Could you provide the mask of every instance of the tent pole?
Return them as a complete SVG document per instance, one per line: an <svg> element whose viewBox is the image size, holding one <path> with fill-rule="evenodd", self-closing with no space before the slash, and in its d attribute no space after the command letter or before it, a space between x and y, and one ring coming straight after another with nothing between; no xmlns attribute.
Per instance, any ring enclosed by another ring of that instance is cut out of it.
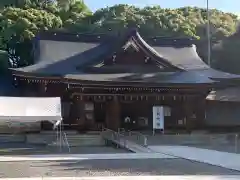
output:
<svg viewBox="0 0 240 180"><path fill-rule="evenodd" d="M60 144L60 140L61 142L60 137L60 126L57 127L58 135L58 140L59 152L61 151Z"/></svg>
<svg viewBox="0 0 240 180"><path fill-rule="evenodd" d="M58 132L58 127L54 128L56 129L56 134L57 138L56 145L60 142L59 141L58 135L59 137Z"/></svg>
<svg viewBox="0 0 240 180"><path fill-rule="evenodd" d="M60 150L62 153L62 122L60 122Z"/></svg>

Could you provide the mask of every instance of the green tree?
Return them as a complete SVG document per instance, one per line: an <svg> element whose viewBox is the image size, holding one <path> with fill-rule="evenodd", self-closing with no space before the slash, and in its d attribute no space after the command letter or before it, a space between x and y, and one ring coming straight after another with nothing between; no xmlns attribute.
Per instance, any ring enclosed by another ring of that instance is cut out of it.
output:
<svg viewBox="0 0 240 180"><path fill-rule="evenodd" d="M83 1L79 0L70 0L72 1L68 1L68 3L67 8L63 8L61 4L59 7L60 9L59 11L59 15L61 18L63 22L66 26L73 24L82 23L81 21L88 16L90 16L92 13Z"/></svg>
<svg viewBox="0 0 240 180"><path fill-rule="evenodd" d="M63 22L63 27L69 31L80 32L88 32L93 30L95 25L90 23L90 18L92 14L92 13L86 5L83 0L72 0L67 2L69 3L67 7L68 8L62 8L62 5L59 6L59 10L58 14L62 20Z"/></svg>
<svg viewBox="0 0 240 180"><path fill-rule="evenodd" d="M99 30L105 31L109 29L116 30L122 29L126 27L133 26L137 26L143 34L147 34L165 36L190 36L198 38L206 38L206 26L207 22L206 9L198 8L187 7L175 9L165 9L158 6L146 7L141 9L136 7L123 4L113 6L101 9L95 12L91 18L93 23L99 23ZM211 33L214 38L221 38L230 35L235 32L236 28L237 16L229 13L224 13L220 11L216 10L211 10Z"/></svg>
<svg viewBox="0 0 240 180"><path fill-rule="evenodd" d="M9 66L8 55L7 51L1 50L0 51L0 75L1 77L4 73L5 75L7 71Z"/></svg>
<svg viewBox="0 0 240 180"><path fill-rule="evenodd" d="M30 62L29 58L23 57L23 55L20 55L16 52L22 52L22 54L30 55L31 49L26 49L27 45L23 46L24 43L26 43L34 37L36 33L37 33L41 30L46 30L60 28L62 27L62 22L60 18L53 14L47 12L43 10L33 9L32 8L28 9L24 9L8 7L3 10L0 16L0 27L1 25L0 35L2 43L8 50L9 55L12 59L12 66L21 66L28 65Z"/></svg>
<svg viewBox="0 0 240 180"><path fill-rule="evenodd" d="M168 9L155 6L140 8L124 4L120 4L110 7L99 9L93 14L86 5L83 0L2 0L0 3L0 26L0 48L8 48L8 51L13 60L13 66L22 66L32 63L28 56L30 53L27 49L23 49L22 42L25 48L31 48L30 40L39 30L45 30L63 28L68 31L81 32L94 32L107 33L110 31L115 32L123 30L130 27L137 27L143 36L181 36L194 37L200 39L202 43L199 49L202 57L206 57L206 47L207 43L206 39L207 13L206 9L194 7L186 7L175 9ZM236 30L238 20L236 15L213 9L210 12L210 26L212 41L216 41L230 37ZM215 61L218 61L215 55L213 56ZM5 5L12 6L3 8Z"/></svg>
<svg viewBox="0 0 240 180"><path fill-rule="evenodd" d="M240 53L239 49L240 45L240 28L238 28L238 30L232 35L228 37L223 40L218 42L213 48L212 54L213 58L214 67L215 67L223 71L229 72L231 73L240 74L240 59L239 61Z"/></svg>

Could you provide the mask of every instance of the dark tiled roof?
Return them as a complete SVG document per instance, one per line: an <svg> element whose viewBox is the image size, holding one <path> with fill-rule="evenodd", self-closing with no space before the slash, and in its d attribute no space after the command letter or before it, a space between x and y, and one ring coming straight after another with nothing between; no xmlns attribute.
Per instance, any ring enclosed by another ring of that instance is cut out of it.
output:
<svg viewBox="0 0 240 180"><path fill-rule="evenodd" d="M46 40L59 41L78 42L86 42L91 43L89 42L95 43L99 43L104 42L112 38L116 38L116 34L112 34L94 33L96 34L90 33L73 33L58 31L43 31L36 35L35 40Z"/></svg>
<svg viewBox="0 0 240 180"><path fill-rule="evenodd" d="M159 83L168 84L170 83L176 85L181 84L199 84L197 83L204 84L210 84L215 82L216 81L210 79L207 77L200 77L199 79L199 74L194 72L169 72L167 73L123 73L115 74L117 73L111 74L72 74L66 75L67 80L68 79L75 79L83 81L102 82L110 82L139 83L143 83L141 82L155 84Z"/></svg>
<svg viewBox="0 0 240 180"><path fill-rule="evenodd" d="M164 72L142 73L109 73L105 74L101 73L96 73L92 74L88 73L83 73L77 72L76 74L72 73L73 74L68 74L64 77L68 79L74 79L84 81L91 81L95 82L99 81L104 82L129 82L131 83L135 82L156 83L164 83L168 84L171 83L176 85L183 84L208 84L220 82L219 77L222 81L222 79L239 79L239 75L234 75L227 73L218 71L211 69L204 69L202 70L179 71L173 72Z"/></svg>
<svg viewBox="0 0 240 180"><path fill-rule="evenodd" d="M204 63L200 57L198 55L196 51L196 47L194 45L182 47L166 46L153 46L154 49L165 59L166 59L172 63L172 64L185 70L202 69L204 69L208 68L208 65Z"/></svg>
<svg viewBox="0 0 240 180"><path fill-rule="evenodd" d="M33 65L21 68L15 69L18 71L26 72L40 75L55 76L64 76L67 74L69 74L77 72L77 71L76 67L87 62L95 59L103 55L109 51L109 47L108 44L95 45L93 44L85 44L85 46L78 50L82 51L77 53L71 56L63 58L64 59L58 58L57 57L54 61L53 59L48 61L44 56L40 59L38 63ZM57 48L56 51L51 52L53 53L58 53L58 52ZM66 49L68 48L67 46Z"/></svg>
<svg viewBox="0 0 240 180"><path fill-rule="evenodd" d="M211 83L225 79L229 79L240 78L240 76L222 72L212 69L205 64L198 55L191 39L181 39L162 38L156 37L145 41L138 33L135 29L128 32L129 33L118 35L108 35L78 34L47 32L42 33L36 38L39 46L40 47L36 48L40 50L36 57L37 63L33 65L12 70L16 73L30 73L37 76L58 76L71 79L75 79L85 81L98 81L147 82L145 81L161 83L167 82L172 83ZM172 73L160 73L162 69L159 69L159 73L154 70L152 78L142 71L136 72L127 72L123 73L115 72L107 72L99 74L83 71L85 67L89 67L89 65L95 65L101 63L105 58L110 57L117 51L123 47L128 41L132 41L137 46L142 49L143 52L157 63L170 68Z"/></svg>

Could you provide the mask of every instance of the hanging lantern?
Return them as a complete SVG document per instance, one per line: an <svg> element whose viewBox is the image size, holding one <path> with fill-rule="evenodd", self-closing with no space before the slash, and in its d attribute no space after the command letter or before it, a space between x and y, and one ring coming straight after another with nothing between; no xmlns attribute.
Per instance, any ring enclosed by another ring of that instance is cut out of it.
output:
<svg viewBox="0 0 240 180"><path fill-rule="evenodd" d="M116 55L113 55L113 57L112 61L115 62L116 62Z"/></svg>

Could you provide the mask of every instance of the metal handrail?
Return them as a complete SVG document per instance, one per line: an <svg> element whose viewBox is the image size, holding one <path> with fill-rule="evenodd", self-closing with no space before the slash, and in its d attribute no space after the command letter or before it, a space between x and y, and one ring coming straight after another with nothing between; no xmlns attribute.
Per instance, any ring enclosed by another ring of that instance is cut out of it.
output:
<svg viewBox="0 0 240 180"><path fill-rule="evenodd" d="M127 131L123 128L118 128L118 133L123 134L127 133L125 132Z"/></svg>
<svg viewBox="0 0 240 180"><path fill-rule="evenodd" d="M118 128L118 132L123 135L126 139L130 137L134 137L134 135L136 135L136 139L134 139L135 143L142 145L140 146L145 146L146 148L147 144L147 141L148 139L146 135L136 131L132 131L130 130L128 131L123 128Z"/></svg>
<svg viewBox="0 0 240 180"><path fill-rule="evenodd" d="M120 133L110 129L104 128L102 130L102 134L103 138L104 136L108 139L110 140L117 141L120 143L122 142L122 144L126 149L127 147L127 145L126 140L124 135Z"/></svg>
<svg viewBox="0 0 240 180"><path fill-rule="evenodd" d="M71 149L70 151L70 146L68 142L67 136L65 132L63 132L64 137L63 138L67 145L69 153L70 153Z"/></svg>
<svg viewBox="0 0 240 180"><path fill-rule="evenodd" d="M147 142L147 136L139 132L129 131L127 131L123 128L119 128L117 132L113 130L105 128L104 127L102 132L104 137L104 132L106 133L105 136L109 136L106 138L111 138L109 139L114 140L119 142L123 142L124 147L128 148L127 147L127 143L126 142L128 138L131 142L131 140L140 145L146 147L148 145ZM135 134L137 138L138 139L134 139L134 140L130 137L134 137Z"/></svg>
<svg viewBox="0 0 240 180"><path fill-rule="evenodd" d="M137 140L136 138L137 143L141 143L139 144L142 145L146 147L147 146L148 146L147 142L148 140L147 135L141 133L136 131L128 131L128 135L131 137L135 137L133 136L136 135Z"/></svg>

